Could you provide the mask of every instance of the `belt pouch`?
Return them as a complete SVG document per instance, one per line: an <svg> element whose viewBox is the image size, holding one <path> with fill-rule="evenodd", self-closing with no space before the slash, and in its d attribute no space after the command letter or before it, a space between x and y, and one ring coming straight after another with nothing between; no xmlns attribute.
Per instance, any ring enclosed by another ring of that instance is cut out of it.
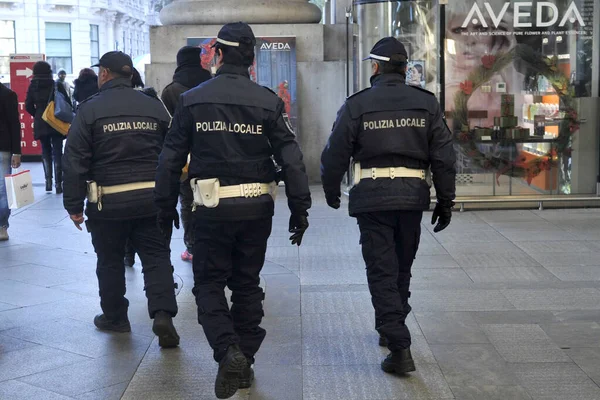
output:
<svg viewBox="0 0 600 400"><path fill-rule="evenodd" d="M212 179L197 180L196 183L197 189L201 198L201 204L208 208L216 208L219 204L219 197L220 181L216 178L210 178ZM196 201L196 195L194 192L194 197Z"/></svg>
<svg viewBox="0 0 600 400"><path fill-rule="evenodd" d="M87 181L87 197L89 202L92 203L98 203L98 186L96 182L94 181Z"/></svg>

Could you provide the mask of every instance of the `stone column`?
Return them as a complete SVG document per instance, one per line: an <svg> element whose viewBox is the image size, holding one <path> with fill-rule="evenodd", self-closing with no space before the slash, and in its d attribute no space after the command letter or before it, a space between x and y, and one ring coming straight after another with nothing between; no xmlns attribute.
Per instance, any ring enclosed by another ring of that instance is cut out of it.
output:
<svg viewBox="0 0 600 400"><path fill-rule="evenodd" d="M165 25L191 25L195 24L218 25L240 21L250 24L289 24L318 23L321 19L321 12L319 7L305 0L176 0L161 10L160 15L161 23Z"/></svg>

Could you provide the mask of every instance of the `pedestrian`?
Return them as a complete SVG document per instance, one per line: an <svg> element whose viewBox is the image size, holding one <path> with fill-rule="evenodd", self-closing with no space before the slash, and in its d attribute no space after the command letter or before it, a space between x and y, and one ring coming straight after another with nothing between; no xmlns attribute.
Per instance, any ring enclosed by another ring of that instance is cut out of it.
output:
<svg viewBox="0 0 600 400"><path fill-rule="evenodd" d="M240 22L225 25L220 31L215 45L218 69L216 77L184 93L177 108L159 160L155 197L160 210L159 221L165 231L180 223L176 209L181 171L190 153L189 174L194 193L195 240L193 257L194 286L193 290L198 308L198 317L219 366L215 384L215 395L221 399L232 397L239 388L249 388L255 376L251 364L267 332L259 326L263 316L264 293L259 284L274 212L275 178L276 173L272 155L282 167L288 201L291 212L289 227L291 243L299 246L308 224L307 216L311 203L308 181L300 149L284 112L284 105L274 92L251 81L248 71L254 60L255 35L247 24ZM232 291L232 306L230 311L224 292L225 285Z"/></svg>
<svg viewBox="0 0 600 400"><path fill-rule="evenodd" d="M61 68L59 70L57 74L58 78L55 83L62 85L70 101L72 102L72 87L71 85L66 79L67 74L65 70Z"/></svg>
<svg viewBox="0 0 600 400"><path fill-rule="evenodd" d="M387 346L391 352L380 366L386 372L404 373L416 370L410 351L411 335L404 321L412 308L409 304L411 268L418 249L423 211L428 210L430 205L430 186L426 179L426 170L431 168L437 199L432 221L436 233L449 226L455 191L455 155L452 136L443 119L443 111L433 94L423 89L405 85L407 53L402 43L391 36L376 42L369 56L372 68L371 87L349 97L341 108L321 160L322 181L327 203L334 209L340 208L340 184L352 157L354 161L354 185L349 194L349 214L358 220L363 257L366 263L367 277L375 311L376 329L380 335L380 345Z"/></svg>
<svg viewBox="0 0 600 400"><path fill-rule="evenodd" d="M212 77L209 71L203 68L201 64L201 48L192 46L184 46L177 52L177 67L174 73L172 82L163 89L161 96L163 102L171 114L173 115L178 104L181 94L195 87L208 80ZM181 216L184 232L184 242L186 249L181 255L181 260L190 262L193 261L194 232L192 212L193 195L186 167L181 180L180 189Z"/></svg>
<svg viewBox="0 0 600 400"><path fill-rule="evenodd" d="M131 79L133 67L131 58L122 52L115 51L104 54L99 62L98 82L100 89L98 94L82 102L69 132L65 155L65 185L64 206L77 228L84 222L83 209L87 190L86 226L91 235L94 248L98 258L97 267L102 314L95 316L94 323L98 329L128 333L131 329L127 313L129 302L125 297L126 290L123 260L126 240L130 239L140 256L150 319L154 319L153 332L158 336L160 347L176 347L179 343L179 337L172 322L177 310L168 242L156 223L158 210L153 202L153 190L156 167L170 118L160 101L133 89Z"/></svg>
<svg viewBox="0 0 600 400"><path fill-rule="evenodd" d="M63 178L62 157L64 136L54 129L43 120L42 116L49 102L50 96L55 89L62 93L70 104L70 98L65 90L64 85L55 83L53 79L51 65L44 61L37 61L33 67L33 77L27 92L25 104L26 111L34 117L34 139L40 141L42 146L42 155L43 167L45 175L45 188L46 192L52 192L53 174L53 166L54 168L55 188L56 194L61 194L63 190L62 182Z"/></svg>
<svg viewBox="0 0 600 400"><path fill-rule="evenodd" d="M4 177L11 173L11 168L19 168L21 164L21 134L18 105L18 98L16 93L0 83L0 241L5 241L9 239L8 233L10 212L7 199L7 195Z"/></svg>
<svg viewBox="0 0 600 400"><path fill-rule="evenodd" d="M79 103L85 100L98 92L98 79L96 74L94 70L90 68L85 68L80 71L79 76L74 82L75 86L73 94L73 99Z"/></svg>

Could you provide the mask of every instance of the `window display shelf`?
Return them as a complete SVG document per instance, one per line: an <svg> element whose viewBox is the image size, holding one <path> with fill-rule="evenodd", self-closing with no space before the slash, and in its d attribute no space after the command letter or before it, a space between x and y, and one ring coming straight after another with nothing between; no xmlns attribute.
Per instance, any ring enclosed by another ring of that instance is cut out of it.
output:
<svg viewBox="0 0 600 400"><path fill-rule="evenodd" d="M544 126L560 126L561 122L562 124L563 119L546 119L544 124L546 125ZM534 124L536 123L532 120L527 119L523 119L523 123L530 124Z"/></svg>

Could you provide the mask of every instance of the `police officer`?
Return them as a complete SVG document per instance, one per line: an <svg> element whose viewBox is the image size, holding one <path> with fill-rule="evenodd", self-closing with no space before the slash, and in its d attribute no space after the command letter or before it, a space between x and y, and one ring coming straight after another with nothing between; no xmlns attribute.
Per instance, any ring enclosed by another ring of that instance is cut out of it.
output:
<svg viewBox="0 0 600 400"><path fill-rule="evenodd" d="M232 397L239 387L246 388L251 385L254 374L251 366L267 331L259 326L262 319L264 294L259 285L259 274L263 265L274 212L275 170L271 155L282 168L291 216L289 224L292 244L300 245L308 223L307 218L311 200L302 154L296 141L282 100L273 92L252 82L248 70L254 60L255 35L247 24L240 22L225 25L220 31L215 45L218 71L215 77L184 93L181 97L159 161L155 194L161 212L159 217L165 230L178 220L176 209L181 171L190 152L189 175L194 193L195 242L193 250L194 292L198 308L198 319L214 352L214 359L220 364L215 384L215 394L220 399ZM224 292L226 284L232 292L230 311Z"/></svg>
<svg viewBox="0 0 600 400"><path fill-rule="evenodd" d="M170 119L169 115L160 101L132 88L131 78L133 67L131 58L123 52L108 52L99 60L98 93L80 104L78 112L69 132L64 159L65 163L64 206L78 229L83 222L84 199L87 193L86 222L98 258L97 267L102 314L95 317L94 322L98 329L128 333L131 329L127 314L129 301L125 298L125 273L123 261L126 240L130 239L141 258L150 318L154 319L153 328L161 347L176 347L179 343L179 337L171 321L177 313L177 308L168 242L157 225L157 209L153 200L155 171Z"/></svg>
<svg viewBox="0 0 600 400"><path fill-rule="evenodd" d="M427 168L431 168L438 201L433 214L434 232L439 232L449 226L455 191L455 156L451 134L446 125L439 104L433 94L417 87L405 85L407 54L402 43L391 36L376 42L369 56L372 66L371 87L349 97L339 112L327 145L322 154L322 181L328 205L335 209L340 208L340 184L352 156L354 160L354 186L350 191L349 214L357 218L361 234L360 242L367 269L367 276L376 318L376 328L380 335L380 345L386 345L391 352L381 365L385 372L407 373L416 369L410 352L411 338L405 320L411 308L408 302L411 267L418 248L423 211L428 209L430 204L430 189L425 177Z"/></svg>

